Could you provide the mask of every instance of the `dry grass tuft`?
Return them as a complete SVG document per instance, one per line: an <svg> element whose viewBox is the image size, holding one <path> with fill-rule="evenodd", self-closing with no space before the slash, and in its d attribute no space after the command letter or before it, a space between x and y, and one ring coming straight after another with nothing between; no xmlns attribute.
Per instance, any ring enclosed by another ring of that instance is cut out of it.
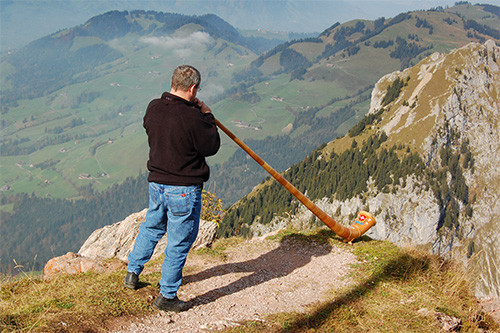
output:
<svg viewBox="0 0 500 333"><path fill-rule="evenodd" d="M151 274L144 282L147 286L135 292L123 287L124 271L105 274L88 273L82 274L61 276L45 282L41 277L24 276L15 280L4 277L0 282L1 286L0 297L0 327L2 332L7 331L71 332L94 331L104 331L107 319L125 315L143 315L151 311L149 302L157 291L152 285L156 281Z"/></svg>

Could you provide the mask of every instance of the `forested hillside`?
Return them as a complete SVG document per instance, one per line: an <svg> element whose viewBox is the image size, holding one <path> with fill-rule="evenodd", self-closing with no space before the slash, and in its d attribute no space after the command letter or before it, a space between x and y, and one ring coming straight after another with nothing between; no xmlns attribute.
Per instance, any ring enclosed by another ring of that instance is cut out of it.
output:
<svg viewBox="0 0 500 333"><path fill-rule="evenodd" d="M31 270L41 270L45 264L50 258L64 254L69 251L76 252L93 231L103 226L123 219L132 212L140 211L148 205L148 191L146 174L142 174L136 178L128 178L120 185L116 185L103 192L95 193L90 186L86 192L81 193L84 199L70 201L63 199L40 198L32 194L20 194L8 197L2 196L0 204L13 206L12 213L0 212L0 271L16 273L15 266L22 265L24 271Z"/></svg>
<svg viewBox="0 0 500 333"><path fill-rule="evenodd" d="M367 192L369 180L373 180L372 186L376 187L378 191L387 193L395 190L397 185L409 175L415 174L421 177L424 173L424 163L419 155L403 145L389 149L380 147L388 138L383 132L381 135L371 136L359 146L356 140L352 140L352 147L339 154L333 153L325 156L323 152L326 145L321 146L306 157L304 161L293 165L284 174L286 178L313 201L325 198L333 198L343 201L359 196L363 197L363 193ZM286 217L285 213L294 215L298 213L301 204L279 182L269 181L269 176L254 193L246 196L229 210L219 231L219 236L226 237L236 235L251 236L250 226L254 223L268 224L277 216ZM368 205L359 209L369 210Z"/></svg>
<svg viewBox="0 0 500 333"><path fill-rule="evenodd" d="M434 52L448 52L471 41L483 43L490 38L500 42L500 32L496 23L500 20L499 7L488 5L472 5L466 2L462 2L451 8L438 7L430 10L403 13L393 18L380 18L374 21L356 20L342 24L336 23L316 37L296 40L281 44L258 57L245 70L234 75L235 85L224 93L224 97L237 98L252 94L268 97L285 105L269 107L266 103L247 103L249 110L262 110L243 116L247 123L259 125L266 112L280 112L281 118L274 114L274 125L291 137L285 150L281 148L282 139L276 139L276 147L272 144L273 140L268 138L253 146L254 141L250 138L249 143L265 160L279 171L283 171L290 165L303 159L311 149L345 134L364 117L373 83L388 72L405 69L417 63ZM225 201L231 203L253 188L266 174L260 167L249 161L243 153L236 152L230 161L216 167L214 177ZM244 138L249 132L235 129L236 133ZM239 119L224 112L224 118ZM273 88L276 82L287 89ZM269 94L269 90L277 93L273 96ZM223 174L230 168L233 172ZM228 183L238 185L228 187Z"/></svg>

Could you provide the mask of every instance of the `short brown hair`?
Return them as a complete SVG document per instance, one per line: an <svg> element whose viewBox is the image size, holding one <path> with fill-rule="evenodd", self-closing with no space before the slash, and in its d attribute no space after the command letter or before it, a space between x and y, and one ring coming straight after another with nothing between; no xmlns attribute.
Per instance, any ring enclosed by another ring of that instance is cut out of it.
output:
<svg viewBox="0 0 500 333"><path fill-rule="evenodd" d="M201 80L201 76L199 71L195 68L191 66L187 65L181 65L175 69L172 76L171 85L173 89L187 91L193 85L199 87Z"/></svg>

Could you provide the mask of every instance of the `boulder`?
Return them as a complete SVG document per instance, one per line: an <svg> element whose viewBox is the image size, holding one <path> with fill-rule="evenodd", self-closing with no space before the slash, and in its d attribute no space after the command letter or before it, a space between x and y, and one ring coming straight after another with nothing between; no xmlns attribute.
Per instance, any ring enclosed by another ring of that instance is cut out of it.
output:
<svg viewBox="0 0 500 333"><path fill-rule="evenodd" d="M145 209L140 212L132 214L124 220L104 227L93 232L80 249L78 254L89 258L110 259L115 258L126 262L128 254L132 251L136 237L139 231L140 224L145 220L147 209ZM214 240L218 224L210 221L200 220L199 232L196 240L193 245L193 249L209 246ZM163 253L166 247L167 239L166 234L159 242L155 250L152 258L155 258Z"/></svg>
<svg viewBox="0 0 500 333"><path fill-rule="evenodd" d="M126 266L124 262L116 260L109 260L105 262L98 260L81 256L72 252L69 252L63 256L55 257L48 261L44 268L44 279L49 279L64 274L73 274L84 273L89 271L93 271L101 273L110 270L124 269Z"/></svg>
<svg viewBox="0 0 500 333"><path fill-rule="evenodd" d="M116 270L126 268L127 257L133 248L136 237L138 233L140 225L145 219L147 208L139 212L132 214L124 220L94 231L84 243L77 254L69 252L65 255L53 258L47 262L44 268L44 278L48 279L61 274L75 274L89 271L104 272L108 270ZM200 226L198 236L192 248L208 247L214 240L218 224L208 221L200 220ZM158 244L152 258L156 258L164 252L167 241L166 234Z"/></svg>

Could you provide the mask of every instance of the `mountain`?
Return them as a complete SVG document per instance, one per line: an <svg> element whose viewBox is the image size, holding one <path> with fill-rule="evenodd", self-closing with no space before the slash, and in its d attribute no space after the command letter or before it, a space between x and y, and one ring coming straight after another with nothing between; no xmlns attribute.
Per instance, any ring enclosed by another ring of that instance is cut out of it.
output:
<svg viewBox="0 0 500 333"><path fill-rule="evenodd" d="M237 30L226 22L214 15L209 14L198 17L166 13L139 11L128 12L112 11L92 18L82 25L53 34L35 41L20 50L9 55L5 59L5 66L10 68L6 80L7 88L2 89L3 104L8 106L11 100L13 104L18 100L27 98L31 99L49 94L63 87L97 78L105 73L97 73L92 71L95 67L115 61L126 56L125 51L119 49L116 44L109 43L130 34L138 36L150 36L143 43L158 44L169 44L192 42L194 47L209 44L212 48L216 46L213 40L219 39L238 44L256 52L262 51L262 45L268 40L241 36ZM155 39L155 36L168 36L173 35L179 38L186 38L197 31L204 32L192 37L193 40L180 41L168 39Z"/></svg>
<svg viewBox="0 0 500 333"><path fill-rule="evenodd" d="M222 91L224 82L229 82L233 72L241 69L256 57L256 53L276 45L277 41L240 35L234 28L214 15L192 16L154 12L135 11L131 12L109 12L91 19L82 25L61 31L33 42L4 58L1 64L2 136L0 144L2 155L2 189L8 193L34 193L38 195L62 198L77 197L90 186L99 191L121 182L128 176L136 176L141 169L145 169L144 161L147 157L145 136L142 127L142 115L149 100L168 89L172 69L181 63L188 62L197 66L204 74L202 98L213 97Z"/></svg>
<svg viewBox="0 0 500 333"><path fill-rule="evenodd" d="M372 84L386 73L409 66L433 51L446 51L473 41L483 41L500 33L492 27L498 18L491 6L473 6L464 4L447 9L406 13L389 20L364 21L358 20L332 26L317 37L287 42L259 56L262 51L273 47L278 41L243 36L233 27L214 15L190 16L149 11L109 12L92 18L82 25L63 30L34 42L4 58L1 64L2 136L0 144L3 159L1 186L7 194L28 193L59 198L78 197L91 186L93 190L101 191L145 169L145 136L140 124L145 107L150 99L168 88L170 72L178 63L189 62L200 68L204 77L200 98L210 101L219 119L230 126L238 136L245 140L278 170L284 170L319 145L345 133L365 114ZM264 176L261 170L248 162L245 155L225 138L221 152L209 161L213 167L213 185L229 205L251 190Z"/></svg>
<svg viewBox="0 0 500 333"><path fill-rule="evenodd" d="M424 247L438 254L457 257L479 267L476 293L481 296L498 294L499 289L500 228L493 223L498 220L500 172L497 167L500 156L499 98L500 86L500 49L492 39L483 44L472 43L446 54L434 53L410 68L385 75L376 84L371 94L370 111L347 135L317 149L303 161L289 168L283 175L338 221L350 225L358 210L369 210L377 220L377 225L366 234L372 238L389 240L398 244L412 244ZM319 222L283 188L277 182L266 180L229 210L219 231L220 235L259 235L295 222L300 229Z"/></svg>
<svg viewBox="0 0 500 333"><path fill-rule="evenodd" d="M374 21L355 20L342 24L336 23L315 38L310 38L284 43L261 55L245 70L234 77L236 81L234 87L225 93L231 97L216 105L215 109L222 119L232 123L232 128L237 136L243 139L271 165L280 172L302 159L313 149L323 143L343 135L366 114L373 84L385 74L413 65L434 52L445 52L473 41L484 43L489 37L500 43L500 33L498 29L499 7L494 6L462 4L451 8L403 13L391 19L380 18ZM249 191L266 175L258 165L251 163L243 152L238 151L226 162L215 166L213 174L225 202L233 203ZM266 137L267 133L275 133L270 137ZM243 122L247 127L238 127Z"/></svg>
<svg viewBox="0 0 500 333"><path fill-rule="evenodd" d="M0 266L3 272L15 265L13 259L23 265L37 261L29 266L38 269L49 258L81 245L93 230L126 217L132 212L144 208L147 203L146 182L144 173L147 156L147 143L142 124L142 117L147 103L168 88L173 67L188 60L203 72L203 96L216 95L221 89L221 83L229 81L233 71L241 69L257 56L253 51L272 41L242 36L231 26L212 14L199 17L153 12L136 11L132 12L109 12L91 19L82 25L61 31L36 41L2 59L2 109L0 149L1 153L0 238Z"/></svg>
<svg viewBox="0 0 500 333"><path fill-rule="evenodd" d="M252 1L218 0L189 0L185 1L167 0L135 0L89 1L55 0L22 1L2 0L0 4L0 18L2 33L1 54L9 50L17 49L36 39L40 38L55 31L78 25L92 17L113 10L141 10L177 13L191 16L212 13L220 17L239 29L264 30L268 33L272 31L301 32L317 32L322 31L336 21L343 22L356 18L375 19L379 17L391 17L405 11L432 8L430 7L453 5L453 1L449 0L431 1L378 1L366 0L342 1L338 0L318 1L291 0L283 1L256 0ZM29 22L29 24L19 24L19 22ZM489 0L490 4L495 1Z"/></svg>

